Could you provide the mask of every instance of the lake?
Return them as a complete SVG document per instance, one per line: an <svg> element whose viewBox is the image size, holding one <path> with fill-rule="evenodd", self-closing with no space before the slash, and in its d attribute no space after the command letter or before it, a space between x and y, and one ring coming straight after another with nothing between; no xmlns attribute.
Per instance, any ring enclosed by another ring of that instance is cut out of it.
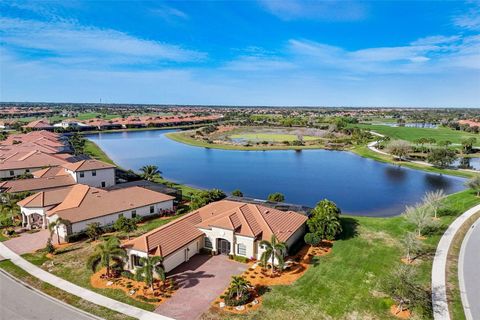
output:
<svg viewBox="0 0 480 320"><path fill-rule="evenodd" d="M144 165L153 164L158 166L168 180L195 187L206 188L218 188L228 192L239 189L247 196L264 199L271 193L280 192L286 195L286 202L305 205L313 207L318 201L327 198L337 203L344 213L371 216L393 216L401 213L406 205L418 202L427 191L443 189L447 194L463 190L464 179L456 177L434 174L395 166L360 157L350 152L321 150L305 150L298 152L289 150L279 151L241 151L198 148L173 141L164 136L169 130L154 130L149 131L113 132L88 135L87 138L99 145L119 166L136 171Z"/></svg>

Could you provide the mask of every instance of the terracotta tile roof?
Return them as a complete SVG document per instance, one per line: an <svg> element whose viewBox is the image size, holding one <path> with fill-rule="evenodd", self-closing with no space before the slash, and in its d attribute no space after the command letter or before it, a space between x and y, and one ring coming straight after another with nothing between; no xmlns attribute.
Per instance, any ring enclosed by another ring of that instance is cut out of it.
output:
<svg viewBox="0 0 480 320"><path fill-rule="evenodd" d="M49 190L36 193L16 203L20 206L28 208L47 208L61 203L70 191L72 187L69 187L56 190Z"/></svg>
<svg viewBox="0 0 480 320"><path fill-rule="evenodd" d="M44 118L42 119L36 120L31 122L24 126L22 127L27 128L41 129L44 128L52 128L52 127L49 122L48 119Z"/></svg>
<svg viewBox="0 0 480 320"><path fill-rule="evenodd" d="M56 207L47 212L47 216L57 215L62 218L74 222L89 220L95 218L151 205L175 199L174 197L161 193L138 187L133 187L109 191L104 190L77 184L72 189L61 203Z"/></svg>
<svg viewBox="0 0 480 320"><path fill-rule="evenodd" d="M153 254L157 252L162 252L163 256L167 256L204 234L199 228L208 229L215 227L234 230L236 234L262 239L269 240L274 233L280 241L285 241L306 222L307 216L291 211L282 211L254 204L225 200L212 203L132 240L126 242L123 246L132 248L136 250Z"/></svg>
<svg viewBox="0 0 480 320"><path fill-rule="evenodd" d="M28 152L9 152L3 153L0 149L0 170L26 169L31 168L37 168L62 165L68 162L59 156L51 154L47 154L36 150Z"/></svg>
<svg viewBox="0 0 480 320"><path fill-rule="evenodd" d="M76 183L74 179L69 175L61 175L59 176L27 179L23 179L6 181L0 184L0 189L3 189L4 192L9 192L11 193L29 191L35 191L51 189L56 188L60 188L74 185Z"/></svg>
<svg viewBox="0 0 480 320"><path fill-rule="evenodd" d="M36 171L32 172L32 174L35 178L50 177L60 176L69 175L68 172L66 172L64 168L60 166L56 166L58 167L49 167Z"/></svg>
<svg viewBox="0 0 480 320"><path fill-rule="evenodd" d="M98 170L104 169L115 168L116 166L108 163L93 159L88 159L86 160L79 161L77 162L64 164L63 167L69 170L74 171Z"/></svg>

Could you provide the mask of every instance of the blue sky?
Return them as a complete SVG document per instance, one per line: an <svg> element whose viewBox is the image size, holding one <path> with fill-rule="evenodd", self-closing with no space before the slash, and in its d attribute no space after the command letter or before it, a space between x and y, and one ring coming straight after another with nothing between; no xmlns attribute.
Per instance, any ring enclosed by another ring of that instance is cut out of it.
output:
<svg viewBox="0 0 480 320"><path fill-rule="evenodd" d="M94 102L126 103L327 106L480 107L480 1L398 1L302 1L298 0L220 1L68 1L0 1L0 101Z"/></svg>

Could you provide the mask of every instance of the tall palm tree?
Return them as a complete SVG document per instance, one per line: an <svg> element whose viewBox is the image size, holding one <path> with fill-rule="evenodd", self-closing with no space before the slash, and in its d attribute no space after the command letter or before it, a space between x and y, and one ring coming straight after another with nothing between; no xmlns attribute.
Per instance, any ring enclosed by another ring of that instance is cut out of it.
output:
<svg viewBox="0 0 480 320"><path fill-rule="evenodd" d="M59 218L58 219L52 222L48 225L48 228L50 232L50 241L52 237L54 232L54 230L57 235L57 243L60 244L59 227L59 226L63 224L64 225L70 224L70 221L65 219ZM46 217L43 217L43 219L46 219Z"/></svg>
<svg viewBox="0 0 480 320"><path fill-rule="evenodd" d="M153 294L154 290L154 278L156 274L163 283L166 277L164 269L162 263L164 258L160 256L149 256L140 258L140 264L141 266L136 269L135 276L137 281L139 281L143 278L144 282L150 287Z"/></svg>
<svg viewBox="0 0 480 320"><path fill-rule="evenodd" d="M12 223L15 223L15 218L19 216L20 215L20 211L18 205L15 203L19 200L16 197L8 193L5 193L2 197L1 206L1 210L5 213L12 219Z"/></svg>
<svg viewBox="0 0 480 320"><path fill-rule="evenodd" d="M241 276L232 276L232 280L230 284L230 288L229 293L231 298L235 295L236 299L240 299L244 294L248 292L248 291L251 287L251 283L243 277Z"/></svg>
<svg viewBox="0 0 480 320"><path fill-rule="evenodd" d="M160 177L161 171L159 171L157 166L153 165L146 165L140 168L140 169L142 172L141 177L142 175L142 178L148 181L153 181L156 179L154 178Z"/></svg>
<svg viewBox="0 0 480 320"><path fill-rule="evenodd" d="M267 264L269 259L271 259L272 267L272 276L274 272L274 263L275 259L277 259L280 270L283 269L284 261L283 256L287 249L287 245L283 242L280 242L274 234L272 234L270 241L264 240L260 241L260 245L264 247L265 249L261 256L261 260L264 266L268 265Z"/></svg>
<svg viewBox="0 0 480 320"><path fill-rule="evenodd" d="M127 257L126 251L120 247L120 241L117 237L112 237L99 244L95 247L94 252L87 260L87 267L91 269L94 273L97 270L98 266L106 267L106 274L108 278L110 275L111 263L113 261L117 263L122 263Z"/></svg>

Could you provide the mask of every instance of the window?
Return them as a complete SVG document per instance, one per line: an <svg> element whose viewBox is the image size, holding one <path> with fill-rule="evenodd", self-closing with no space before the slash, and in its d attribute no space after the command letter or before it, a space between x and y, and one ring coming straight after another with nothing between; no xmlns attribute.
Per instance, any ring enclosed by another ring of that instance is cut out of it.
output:
<svg viewBox="0 0 480 320"><path fill-rule="evenodd" d="M133 210L131 213L131 218L135 218L137 214L136 215L136 210Z"/></svg>
<svg viewBox="0 0 480 320"><path fill-rule="evenodd" d="M123 212L122 214L121 212L118 216L118 218L120 218L124 216Z"/></svg>
<svg viewBox="0 0 480 320"><path fill-rule="evenodd" d="M83 178L84 176L84 172L80 172L79 174L80 178Z"/></svg>
<svg viewBox="0 0 480 320"><path fill-rule="evenodd" d="M92 176L96 176L96 170L93 170L92 172Z"/></svg>
<svg viewBox="0 0 480 320"><path fill-rule="evenodd" d="M103 182L102 180L101 185L102 188L106 186L106 184L104 180Z"/></svg>
<svg viewBox="0 0 480 320"><path fill-rule="evenodd" d="M150 206L150 214L153 214L154 212L154 206Z"/></svg>
<svg viewBox="0 0 480 320"><path fill-rule="evenodd" d="M14 171L12 169L10 172L10 176L14 176Z"/></svg>
<svg viewBox="0 0 480 320"><path fill-rule="evenodd" d="M239 255L246 256L246 247L245 245L240 243L241 244L238 244L237 248L237 252Z"/></svg>
<svg viewBox="0 0 480 320"><path fill-rule="evenodd" d="M136 255L132 255L131 257L133 262L133 265L138 267L143 265L140 262L140 257Z"/></svg>
<svg viewBox="0 0 480 320"><path fill-rule="evenodd" d="M212 249L213 247L211 240L207 237L205 237L205 248L207 248Z"/></svg>
<svg viewBox="0 0 480 320"><path fill-rule="evenodd" d="M25 171L26 173L30 173L30 169L26 169Z"/></svg>

